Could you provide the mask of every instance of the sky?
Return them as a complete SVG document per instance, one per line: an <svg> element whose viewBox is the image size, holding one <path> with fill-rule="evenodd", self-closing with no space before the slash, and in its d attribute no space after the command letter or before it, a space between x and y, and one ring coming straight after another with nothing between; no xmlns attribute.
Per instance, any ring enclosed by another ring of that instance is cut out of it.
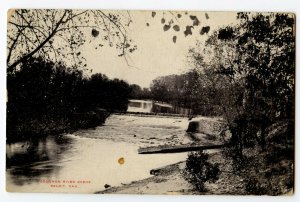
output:
<svg viewBox="0 0 300 202"><path fill-rule="evenodd" d="M204 43L210 33L222 26L237 23L235 12L188 12L186 15L184 11L173 12L161 11L156 11L155 17L152 17L152 11L130 11L132 22L129 28L129 36L137 46L137 50L129 55L129 66L123 57L116 57L119 53L116 49L106 46L96 50L89 44L85 45L82 52L87 61L87 68L92 69L92 73L102 73L106 75L111 79L116 78L122 79L131 84L137 84L143 87L149 87L152 80L160 76L183 73L192 68L187 59L188 51L190 47L195 47L197 41ZM196 15L200 22L200 25L192 29L193 34L186 37L183 35L184 27L179 25L187 25L192 23L189 15ZM174 24L178 24L181 28L180 32L175 32L172 28L165 32L163 30L163 24L160 22L162 17L168 21L172 18L174 20ZM210 26L210 30L208 34L200 35L200 29L204 26ZM172 38L175 34L178 40L173 44ZM178 13L183 16L180 18L174 18ZM209 16L208 20L205 13ZM145 25L149 22L149 26Z"/></svg>

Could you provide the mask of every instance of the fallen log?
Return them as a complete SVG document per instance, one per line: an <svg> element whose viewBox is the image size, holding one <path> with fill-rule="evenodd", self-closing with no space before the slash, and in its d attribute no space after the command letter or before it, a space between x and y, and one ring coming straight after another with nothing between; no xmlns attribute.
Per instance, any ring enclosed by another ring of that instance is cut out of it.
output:
<svg viewBox="0 0 300 202"><path fill-rule="evenodd" d="M177 153L182 152L195 151L213 149L217 149L221 148L225 146L224 144L219 144L221 145L169 145L157 146L141 148L138 149L138 154L145 154L162 153Z"/></svg>

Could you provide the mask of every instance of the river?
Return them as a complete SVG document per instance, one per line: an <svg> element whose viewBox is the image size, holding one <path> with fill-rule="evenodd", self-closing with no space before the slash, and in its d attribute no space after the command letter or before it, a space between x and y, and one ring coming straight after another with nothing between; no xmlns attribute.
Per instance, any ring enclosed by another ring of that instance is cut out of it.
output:
<svg viewBox="0 0 300 202"><path fill-rule="evenodd" d="M113 115L106 122L104 126L100 126L94 129L80 130L72 134L63 134L55 136L49 136L34 142L20 142L6 145L7 154L7 190L14 192L62 192L93 193L105 189L103 185L117 186L150 177L149 171L154 168L160 167L181 161L186 159L187 153L165 154L152 154L142 155L137 153L139 146L149 146L165 144L183 144L191 141L184 132L186 128L188 121L183 118L142 117L122 115Z"/></svg>

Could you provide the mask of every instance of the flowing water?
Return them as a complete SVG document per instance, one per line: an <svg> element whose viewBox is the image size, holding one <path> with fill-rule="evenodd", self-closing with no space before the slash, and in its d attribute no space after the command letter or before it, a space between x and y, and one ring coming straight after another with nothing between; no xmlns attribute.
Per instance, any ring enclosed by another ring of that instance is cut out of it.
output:
<svg viewBox="0 0 300 202"><path fill-rule="evenodd" d="M142 117L138 118L134 117L118 116L113 116L107 122L105 126L101 126L94 129L78 131L73 134L65 134L56 136L52 136L33 142L20 142L6 145L7 153L7 190L19 192L64 192L93 193L105 189L103 185L117 186L134 181L150 177L149 171L152 169L185 160L187 155L186 153L167 154L158 154L138 155L137 150L140 145L126 140L127 133L132 132L132 128L138 128L146 133L154 133L150 130L161 131L157 136L170 135L174 135L174 130L179 134L184 135L184 128L168 127L158 130L159 126L154 127L150 127L146 119ZM124 119L131 123L140 121L137 125L131 124L123 124L118 127L116 122ZM141 121L141 119L145 119L146 121ZM118 135L124 138L118 138ZM105 136L109 137L106 140ZM158 120L155 122L162 122ZM151 121L154 122L152 117ZM129 134L132 138L132 134Z"/></svg>

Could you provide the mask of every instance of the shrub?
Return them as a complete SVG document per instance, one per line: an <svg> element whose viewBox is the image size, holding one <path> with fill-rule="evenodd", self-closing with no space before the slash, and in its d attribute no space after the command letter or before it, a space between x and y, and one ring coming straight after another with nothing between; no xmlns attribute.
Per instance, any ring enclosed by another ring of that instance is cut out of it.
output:
<svg viewBox="0 0 300 202"><path fill-rule="evenodd" d="M265 195L267 192L267 185L261 182L257 179L253 178L251 178L246 181L245 188L248 194L259 195Z"/></svg>
<svg viewBox="0 0 300 202"><path fill-rule="evenodd" d="M209 162L208 161L208 154L204 153L202 152L204 151L199 151L195 152L188 153L188 157L186 162L186 166L183 172L184 179L186 180L194 186L196 190L200 191L201 192L205 191L205 188L204 183L208 181L209 182L214 182L219 179L218 178L220 173L219 166L218 164L213 164Z"/></svg>

